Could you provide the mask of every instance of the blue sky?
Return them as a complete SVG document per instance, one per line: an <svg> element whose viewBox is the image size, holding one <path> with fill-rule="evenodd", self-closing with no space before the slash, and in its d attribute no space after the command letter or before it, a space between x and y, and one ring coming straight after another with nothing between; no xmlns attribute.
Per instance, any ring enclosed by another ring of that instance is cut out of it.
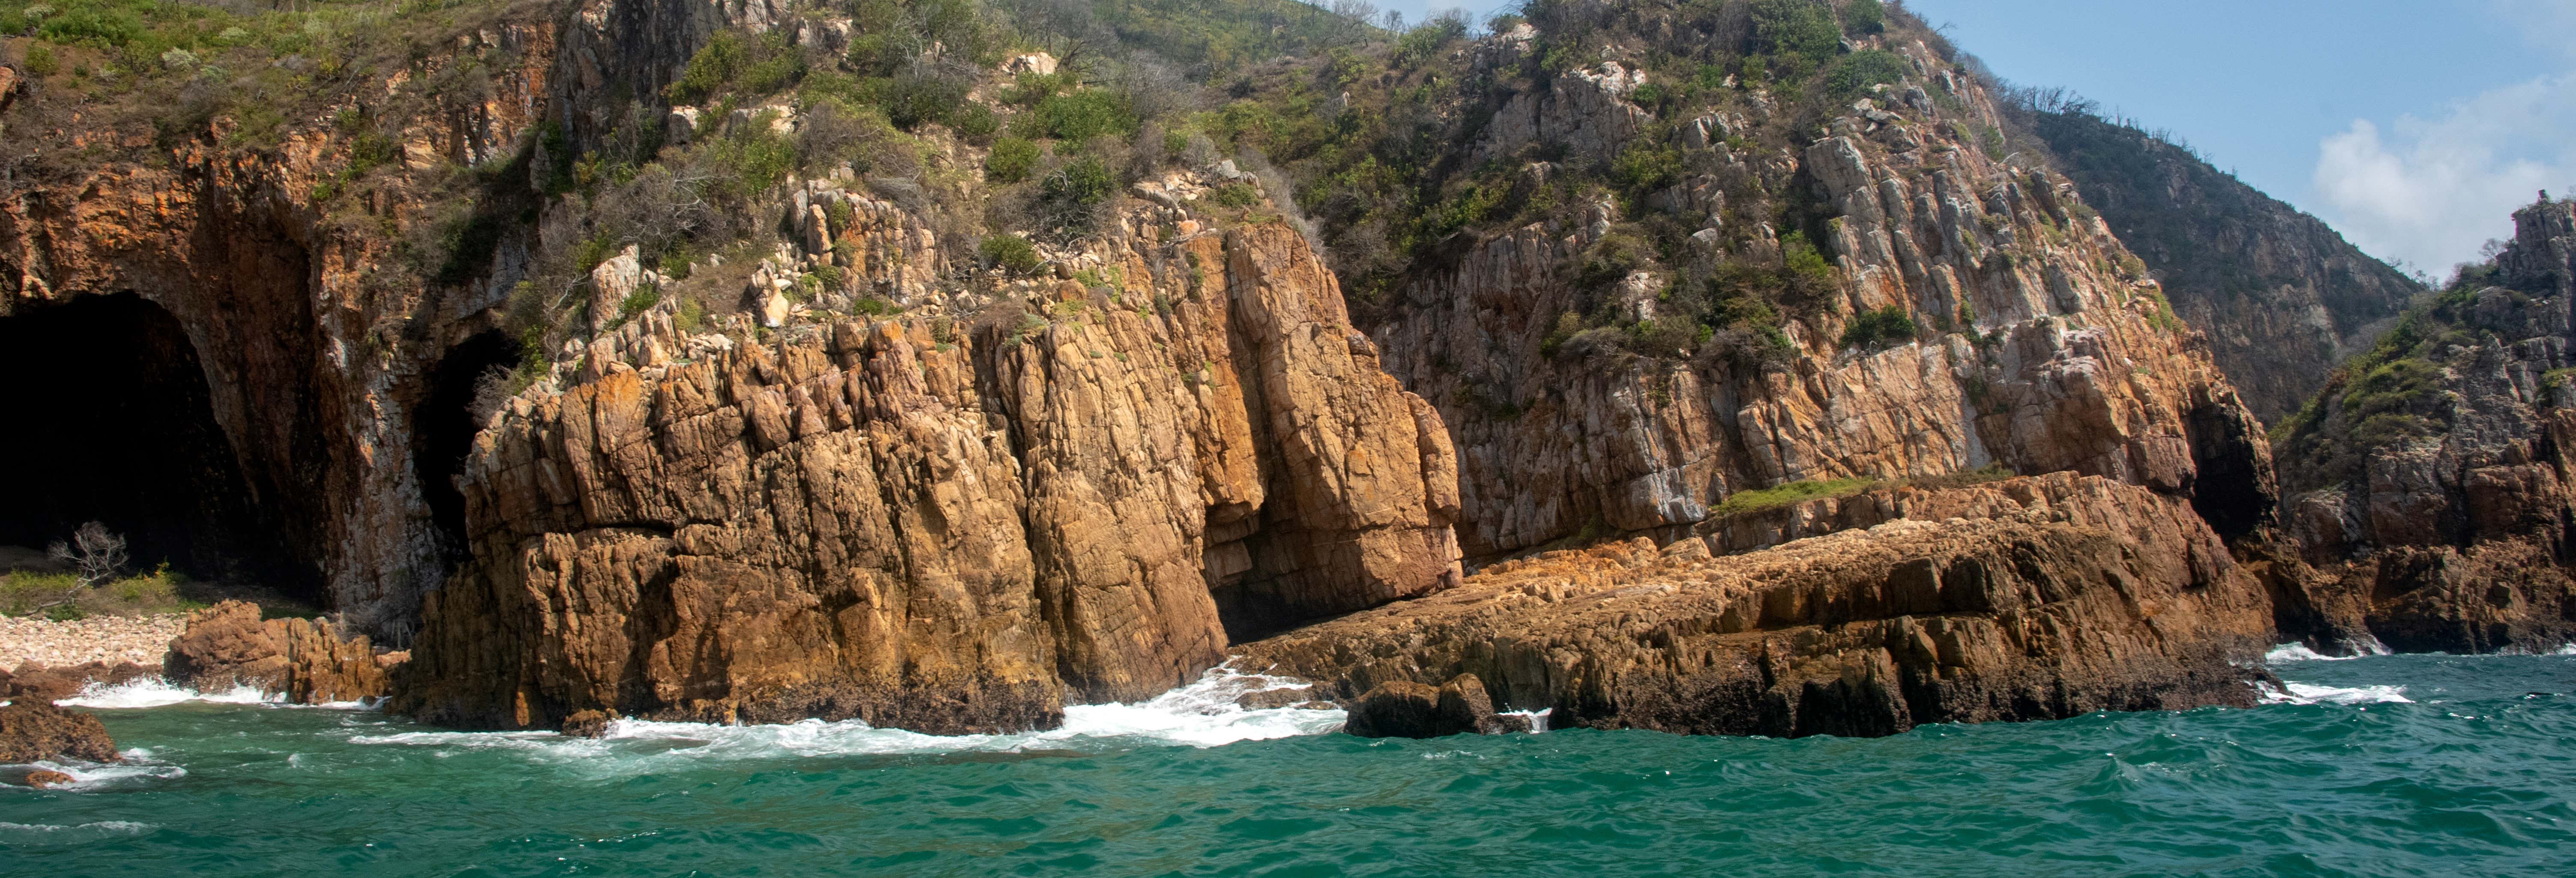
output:
<svg viewBox="0 0 2576 878"><path fill-rule="evenodd" d="M2510 233L2509 210L2531 201L2537 188L2576 196L2576 0L2162 0L2150 3L2103 0L1907 0L1905 5L2016 84L2066 86L2151 129L2166 128L2248 183L2325 219L2369 253L2438 275L2475 255L2484 241ZM1380 4L1417 20L1430 8L1481 5L1401 0Z"/></svg>

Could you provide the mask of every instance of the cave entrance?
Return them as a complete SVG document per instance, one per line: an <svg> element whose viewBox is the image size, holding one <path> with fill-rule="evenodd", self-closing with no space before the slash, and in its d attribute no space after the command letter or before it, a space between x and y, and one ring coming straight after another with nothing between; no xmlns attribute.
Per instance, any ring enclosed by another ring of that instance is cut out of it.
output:
<svg viewBox="0 0 2576 878"><path fill-rule="evenodd" d="M462 474L476 434L484 426L478 416L478 393L485 377L497 370L505 370L521 361L523 347L503 331L491 330L474 335L450 349L430 371L425 394L413 413L414 464L425 502L431 510L433 523L451 560L461 559L468 549L464 498L453 479Z"/></svg>
<svg viewBox="0 0 2576 878"><path fill-rule="evenodd" d="M207 380L196 350L179 321L162 307L133 293L79 296L60 304L24 306L0 324L0 403L13 425L0 431L0 544L43 548L93 519L127 538L131 571L144 573L163 563L193 578L263 586L304 601L321 602L320 571L289 549L275 513L249 489L233 444L214 417Z"/></svg>

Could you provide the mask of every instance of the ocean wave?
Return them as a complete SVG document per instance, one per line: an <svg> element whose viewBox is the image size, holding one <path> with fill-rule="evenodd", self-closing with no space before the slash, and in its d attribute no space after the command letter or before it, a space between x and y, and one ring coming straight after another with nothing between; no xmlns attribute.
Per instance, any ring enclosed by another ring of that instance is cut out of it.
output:
<svg viewBox="0 0 2576 878"><path fill-rule="evenodd" d="M186 770L179 766L160 762L152 758L150 751L138 748L124 751L121 755L125 761L114 763L93 763L80 760L42 760L25 764L26 768L49 770L70 776L74 780L48 788L60 791L83 792L125 786L146 781L172 780L187 775Z"/></svg>
<svg viewBox="0 0 2576 878"><path fill-rule="evenodd" d="M2363 645L2364 650L2361 654L2340 656L2322 654L2299 642L2280 644L2267 651L2264 658L2267 663L2276 663L2306 661L2340 661L2367 657L2392 655L2393 651L2374 637L2370 637Z"/></svg>
<svg viewBox="0 0 2576 878"><path fill-rule="evenodd" d="M2330 704L2353 705L2380 703L2414 703L2404 694L2405 686L2380 686L2338 687L2286 682L2283 689L2265 684L2258 700L2265 704Z"/></svg>
<svg viewBox="0 0 2576 878"><path fill-rule="evenodd" d="M1308 684L1281 677L1243 673L1224 666L1206 672L1200 680L1139 703L1066 706L1063 725L1055 729L1028 733L943 736L874 727L860 720L737 726L627 719L611 722L600 739L573 738L550 732L409 732L352 736L352 744L523 750L548 761L574 761L621 755L655 762L799 757L1100 749L1124 745L1212 747L1231 743L1327 733L1338 729L1346 719L1345 711L1290 708L1244 708L1237 699L1252 693L1310 688Z"/></svg>
<svg viewBox="0 0 2576 878"><path fill-rule="evenodd" d="M136 709L161 707L190 702L221 704L250 704L283 707L344 710L372 710L380 707L383 699L366 699L305 705L288 704L284 693L268 693L251 686L238 686L225 691L208 693L172 684L160 678L144 677L113 685L96 682L88 683L74 698L56 700L56 706L98 709Z"/></svg>
<svg viewBox="0 0 2576 878"><path fill-rule="evenodd" d="M159 828L156 824L120 820L69 824L23 823L0 821L0 844L16 846L52 846L73 845L143 835Z"/></svg>
<svg viewBox="0 0 2576 878"><path fill-rule="evenodd" d="M237 704L283 704L284 694L269 694L253 687L238 686L226 692L204 693L171 684L156 677L142 677L120 684L89 683L74 697L55 701L56 706L101 709L133 709L159 707L189 702Z"/></svg>

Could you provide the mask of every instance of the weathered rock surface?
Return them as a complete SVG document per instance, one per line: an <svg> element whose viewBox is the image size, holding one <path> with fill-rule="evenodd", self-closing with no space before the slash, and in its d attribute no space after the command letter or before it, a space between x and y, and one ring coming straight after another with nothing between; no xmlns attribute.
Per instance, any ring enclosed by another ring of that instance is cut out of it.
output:
<svg viewBox="0 0 2576 878"><path fill-rule="evenodd" d="M1337 285L1294 231L1272 224L1155 243L1140 234L1109 255L1124 286L1106 293L1067 283L1042 308L1058 319L1017 318L965 331L934 321L845 322L779 343L708 352L706 360L638 367L619 357L594 361L587 382L515 401L480 438L467 471L467 508L476 559L431 599L396 708L439 723L554 728L581 712L725 722L858 717L877 725L941 732L1017 730L1054 725L1066 700L1137 700L1181 685L1221 660L1229 629L1258 632L1434 591L1458 580L1453 457L1435 411L1380 372L1374 347L1348 326Z"/></svg>
<svg viewBox="0 0 2576 878"><path fill-rule="evenodd" d="M2424 287L2388 265L2360 251L2327 225L2217 170L2184 148L2078 110L2032 114L2032 128L2058 157L2058 168L2076 183L2085 203L2098 210L2129 251L2144 261L2184 320L2207 334L2211 356L2243 395L2249 409L2267 423L2279 423L2322 387L2333 365L2366 348Z"/></svg>
<svg viewBox="0 0 2576 878"><path fill-rule="evenodd" d="M50 770L36 770L28 773L23 779L27 786L32 788L43 789L73 782L77 779L68 774Z"/></svg>
<svg viewBox="0 0 2576 878"><path fill-rule="evenodd" d="M1496 734L1531 731L1525 717L1498 717L1491 696L1474 674L1460 674L1435 687L1407 680L1389 680L1375 685L1356 699L1347 710L1346 733L1362 737L1435 738L1458 734Z"/></svg>
<svg viewBox="0 0 2576 878"><path fill-rule="evenodd" d="M290 703L315 704L382 698L391 691L388 666L399 663L400 654L379 655L365 635L348 635L327 619L284 618L262 621L259 606L241 601L226 601L190 616L186 630L173 642L163 664L164 675L175 683L202 692L220 692L243 686L286 697Z"/></svg>
<svg viewBox="0 0 2576 878"><path fill-rule="evenodd" d="M2283 630L2323 650L2356 651L2378 642L2395 649L2477 652L2507 649L2546 651L2576 641L2576 581L2568 574L2568 522L2576 520L2568 447L2576 440L2576 394L2565 379L2576 340L2569 313L2576 300L2576 203L2552 200L2516 212L2516 232L2490 274L2478 275L2407 319L2363 366L2339 374L2291 426L2283 457L2285 535L2298 549L2270 548L2271 579L2297 617L2284 619Z"/></svg>
<svg viewBox="0 0 2576 878"><path fill-rule="evenodd" d="M49 703L74 697L93 684L112 686L121 685L140 679L160 677L160 668L127 662L111 666L100 661L65 667L50 667L31 663L23 664L13 673L0 669L0 701L21 700Z"/></svg>
<svg viewBox="0 0 2576 878"><path fill-rule="evenodd" d="M122 759L100 721L90 714L62 709L42 701L22 701L0 706L0 764L22 764L42 760L68 758L96 762L116 762Z"/></svg>
<svg viewBox="0 0 2576 878"><path fill-rule="evenodd" d="M1659 532L1700 523L1728 495L1800 480L1933 475L2001 465L2025 474L2073 470L2192 499L2230 537L2265 524L2275 503L2265 435L2194 332L2171 317L2154 280L2121 268L2128 253L2066 180L2025 155L1991 152L1958 132L2001 123L1989 94L1921 44L1887 45L1948 101L1897 99L1895 89L1855 105L1807 148L1760 156L1687 131L1670 147L1720 170L1705 183L1733 199L1773 198L1804 185L1830 206L1832 236L1817 242L1836 264L1832 306L1784 322L1789 349L1767 358L1569 354L1556 333L1565 318L1614 310L1630 320L1655 317L1666 284L1690 277L1685 258L1640 268L1608 290L1582 278L1587 259L1635 218L1607 200L1593 206L1588 223L1543 223L1442 246L1445 257L1413 274L1366 326L1394 376L1439 407L1459 450L1462 543L1469 557L1492 557L1583 534ZM1721 214L1692 208L1677 219L1702 224L1696 260L1776 265L1788 230L1730 225ZM1578 161L1609 160L1624 128L1567 120L1531 130ZM1893 308L1910 318L1916 334L1881 345L1841 344L1852 319ZM1558 100L1620 99L1585 77L1558 77ZM1742 119L1711 118L1689 130L1743 128ZM1524 127L1497 116L1494 136ZM1667 206L1710 200L1682 191Z"/></svg>
<svg viewBox="0 0 2576 878"><path fill-rule="evenodd" d="M2233 561L2216 534L2180 500L2096 477L2060 476L1914 497L1904 503L1914 514L1987 517L1904 518L1735 556L1659 552L1645 539L1497 564L1439 595L1369 611L1238 647L1241 665L1316 680L1327 694L1400 692L1398 715L1414 716L1432 681L1473 674L1500 707L1552 709L1556 726L1634 727L1686 733L1885 735L1923 723L2060 718L2094 710L2176 709L2211 704L2250 705L2271 625L2265 587Z"/></svg>

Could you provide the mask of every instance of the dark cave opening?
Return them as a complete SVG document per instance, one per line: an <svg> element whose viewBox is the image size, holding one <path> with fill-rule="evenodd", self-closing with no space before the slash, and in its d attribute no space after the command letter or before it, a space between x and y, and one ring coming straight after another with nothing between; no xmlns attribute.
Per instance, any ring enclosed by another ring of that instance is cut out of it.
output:
<svg viewBox="0 0 2576 878"><path fill-rule="evenodd" d="M474 418L479 383L487 373L516 364L522 357L521 345L504 332L492 330L472 336L450 349L430 371L426 391L412 415L415 472L443 545L452 558L461 558L467 550L465 500L452 479L463 472L476 434L483 425Z"/></svg>
<svg viewBox="0 0 2576 878"><path fill-rule="evenodd" d="M250 490L233 444L215 420L206 374L185 329L170 312L134 293L80 296L62 304L27 306L0 321L0 384L0 410L12 413L16 427L0 431L0 458L10 469L0 482L0 544L39 547L66 538L84 522L96 520L128 538L132 572L147 572L162 562L193 578L257 584L303 600L322 598L320 571L289 548L274 511Z"/></svg>

